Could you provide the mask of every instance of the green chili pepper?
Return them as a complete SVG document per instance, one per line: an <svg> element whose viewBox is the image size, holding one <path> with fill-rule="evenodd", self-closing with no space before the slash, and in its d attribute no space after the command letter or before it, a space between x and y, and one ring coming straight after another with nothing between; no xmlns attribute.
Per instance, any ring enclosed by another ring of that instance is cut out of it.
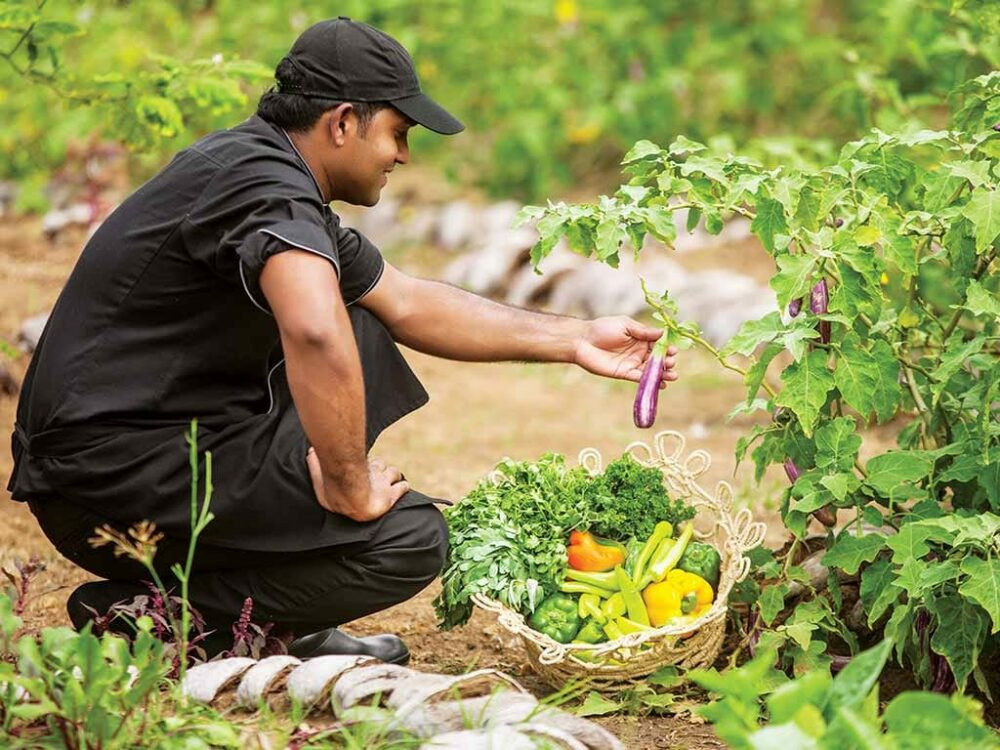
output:
<svg viewBox="0 0 1000 750"><path fill-rule="evenodd" d="M588 619L580 630L576 635L574 642L593 644L600 643L607 640L602 624L595 619Z"/></svg>
<svg viewBox="0 0 1000 750"><path fill-rule="evenodd" d="M559 643L568 643L579 633L581 622L577 609L577 603L574 597L558 593L550 596L543 601L529 618L529 624L536 630L547 635Z"/></svg>
<svg viewBox="0 0 1000 750"><path fill-rule="evenodd" d="M610 620L625 614L627 610L624 598L621 592L617 592L605 601L602 605L602 613L605 617L605 619Z"/></svg>
<svg viewBox="0 0 1000 750"><path fill-rule="evenodd" d="M639 592L626 572L621 566L616 566L614 570L617 576L621 590L626 606L628 615L630 619L648 626L649 620L645 605Z"/></svg>
<svg viewBox="0 0 1000 750"><path fill-rule="evenodd" d="M588 584L596 587L609 590L607 595L618 590L618 583L613 571L603 572L591 572L576 570L572 568L566 568L566 577L570 580Z"/></svg>
<svg viewBox="0 0 1000 750"><path fill-rule="evenodd" d="M643 546L635 562L634 568L631 572L631 576L633 583L637 585L644 577L648 563L656 550L663 540L671 536L674 527L668 522L662 521L657 523L652 534Z"/></svg>
<svg viewBox="0 0 1000 750"><path fill-rule="evenodd" d="M691 541L688 545L676 566L678 569L698 575L705 580L712 586L713 590L717 590L720 577L721 557L718 551L711 545L695 541Z"/></svg>
<svg viewBox="0 0 1000 750"><path fill-rule="evenodd" d="M569 580L560 584L560 591L570 594L593 594L603 599L611 596L612 592L602 588L598 588L592 584Z"/></svg>
<svg viewBox="0 0 1000 750"><path fill-rule="evenodd" d="M602 627L609 640L616 640L625 636L624 634L619 626L616 622L612 621L607 623Z"/></svg>
<svg viewBox="0 0 1000 750"><path fill-rule="evenodd" d="M641 591L648 583L662 581L670 570L674 568L682 556L695 531L693 525L689 522L684 528L679 537L675 540L666 539L662 541L653 555L643 579L637 587Z"/></svg>
<svg viewBox="0 0 1000 750"><path fill-rule="evenodd" d="M606 619L601 610L601 597L595 594L589 593L585 593L580 596L578 603L578 613L581 619L591 618L599 620L602 622Z"/></svg>

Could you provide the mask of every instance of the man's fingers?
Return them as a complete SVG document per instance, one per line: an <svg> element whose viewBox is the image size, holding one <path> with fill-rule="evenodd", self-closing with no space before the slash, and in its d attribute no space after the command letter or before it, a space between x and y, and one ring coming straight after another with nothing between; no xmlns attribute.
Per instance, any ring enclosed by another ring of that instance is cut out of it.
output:
<svg viewBox="0 0 1000 750"><path fill-rule="evenodd" d="M409 483L405 480L401 480L393 485L393 488L396 494L396 499L397 501L405 495L410 489Z"/></svg>
<svg viewBox="0 0 1000 750"><path fill-rule="evenodd" d="M634 320L628 319L626 326L627 333L632 337L639 340L650 341L657 341L662 335L662 329L644 325Z"/></svg>

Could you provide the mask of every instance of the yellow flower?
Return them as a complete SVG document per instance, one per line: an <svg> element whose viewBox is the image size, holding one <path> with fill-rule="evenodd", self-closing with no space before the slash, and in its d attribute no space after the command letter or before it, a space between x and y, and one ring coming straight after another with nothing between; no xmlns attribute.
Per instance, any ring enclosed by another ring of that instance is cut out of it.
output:
<svg viewBox="0 0 1000 750"><path fill-rule="evenodd" d="M578 7L575 0L556 0L555 7L555 18L560 25L568 25L575 24L578 20Z"/></svg>

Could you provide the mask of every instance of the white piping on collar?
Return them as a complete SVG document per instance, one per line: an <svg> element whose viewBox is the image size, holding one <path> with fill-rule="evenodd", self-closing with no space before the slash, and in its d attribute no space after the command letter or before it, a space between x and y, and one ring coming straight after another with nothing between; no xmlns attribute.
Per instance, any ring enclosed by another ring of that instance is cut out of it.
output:
<svg viewBox="0 0 1000 750"><path fill-rule="evenodd" d="M325 199L323 192L312 170L296 146L287 132L281 127L281 131L296 155L309 174L317 189L321 200L325 204L329 203Z"/></svg>

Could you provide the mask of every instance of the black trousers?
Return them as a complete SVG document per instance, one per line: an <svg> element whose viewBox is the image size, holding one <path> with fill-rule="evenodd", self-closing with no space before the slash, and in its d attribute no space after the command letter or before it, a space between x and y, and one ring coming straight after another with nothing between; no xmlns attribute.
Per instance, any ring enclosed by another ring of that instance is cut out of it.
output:
<svg viewBox="0 0 1000 750"><path fill-rule="evenodd" d="M409 599L429 584L441 570L447 549L448 530L441 512L431 504L394 509L376 521L377 527L370 540L299 552L250 551L201 545L196 550L189 590L190 602L206 619L206 628L216 630L225 640L247 597L253 598L253 622L273 622L298 637L357 619ZM97 528L109 520L59 497L31 501L29 505L46 536L63 556L94 575L110 580L139 582L150 577L143 566L131 559L115 556L111 546L93 547L87 542ZM174 580L168 570L175 563L185 563L188 539L166 538L159 543L154 566L168 587ZM110 523L115 528L122 529L121 523Z"/></svg>

